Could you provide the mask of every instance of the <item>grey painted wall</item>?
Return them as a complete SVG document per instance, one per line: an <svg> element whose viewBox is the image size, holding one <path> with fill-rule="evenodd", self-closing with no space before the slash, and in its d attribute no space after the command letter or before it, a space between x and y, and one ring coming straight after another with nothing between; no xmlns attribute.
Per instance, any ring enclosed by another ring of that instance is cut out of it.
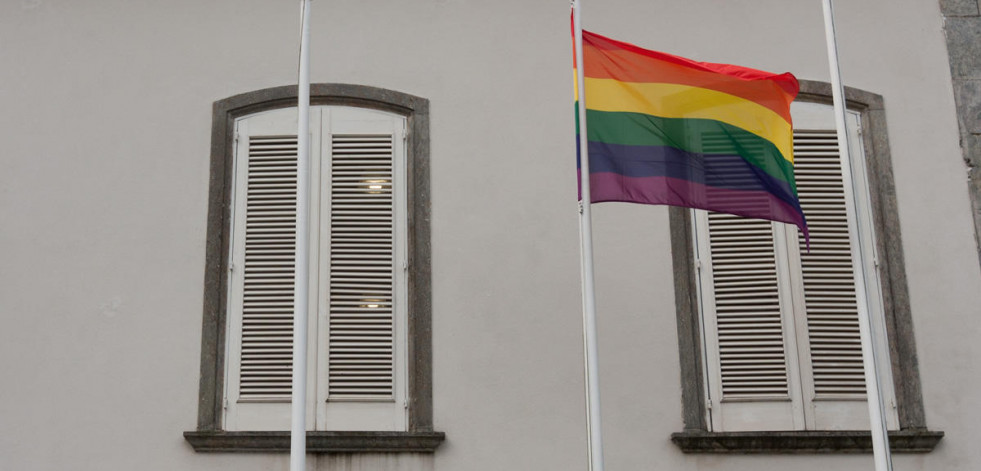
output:
<svg viewBox="0 0 981 471"><path fill-rule="evenodd" d="M285 454L195 454L180 434L196 426L212 102L231 95L295 82L298 9L292 2L178 0L167 2L26 0L0 2L0 273L0 423L0 467L13 469L286 470ZM372 85L428 98L431 108L434 427L448 436L435 455L319 456L310 468L420 470L585 469L580 306L568 2L455 0L381 1L331 0L313 4L312 81ZM948 58L939 5L921 0L871 0L837 5L844 82L884 96L927 424L948 434L929 455L897 456L897 470L981 469L981 449L973 444L981 412L974 404L981 384L979 270ZM608 203L594 208L606 457L609 469L759 470L868 469L870 456L685 456L668 439L683 428L668 216L666 208ZM803 79L828 81L819 1L611 0L586 3L586 28L637 44L703 60L793 72Z"/></svg>

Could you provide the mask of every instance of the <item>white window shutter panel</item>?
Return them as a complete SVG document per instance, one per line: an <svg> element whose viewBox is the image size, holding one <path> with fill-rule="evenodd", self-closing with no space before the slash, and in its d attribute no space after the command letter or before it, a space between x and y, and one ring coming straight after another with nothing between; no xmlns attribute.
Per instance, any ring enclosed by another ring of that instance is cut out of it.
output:
<svg viewBox="0 0 981 471"><path fill-rule="evenodd" d="M796 131L794 140L795 172L801 204L807 218L810 232L810 253L802 245L800 251L800 269L805 311L806 334L800 341L802 345L802 372L805 393L811 401L807 409L809 422L820 423L824 429L844 429L867 428L867 407L865 403L865 385L854 272L846 212L846 199L836 132L832 130Z"/></svg>
<svg viewBox="0 0 981 471"><path fill-rule="evenodd" d="M347 134L331 133L331 175L330 248L328 368L328 400L393 400L394 364L394 204L392 191L393 165L393 134Z"/></svg>
<svg viewBox="0 0 981 471"><path fill-rule="evenodd" d="M710 376L709 382L712 405L711 417L714 430L786 430L799 428L802 424L795 372L787 362L797 360L788 347L788 339L792 340L792 327L784 323L785 274L778 262L772 223L725 214L697 211L701 288Z"/></svg>
<svg viewBox="0 0 981 471"><path fill-rule="evenodd" d="M806 410L808 423L819 429L869 429L861 340L858 322L859 311L852 251L857 249L850 244L846 204L864 204L863 198L856 198L844 180L836 130L801 130L795 132L795 171L802 206L807 217L811 236L811 250L807 252L802 234L799 238L802 290L806 314L806 335L802 336L802 365L805 392L810 401ZM881 327L882 312L878 289L870 289L869 295L874 325ZM879 368L884 384L883 396L889 404L892 400L891 376L888 362ZM853 131L851 138L853 158L861 159L861 143ZM887 422L894 427L896 417L894 411L887 410ZM864 276L876 280L875 267L869 266ZM886 340L884 329L879 330L880 343ZM868 231L872 231L870 221L864 221ZM857 125L855 116L851 116L853 129ZM879 358L887 358L882 351Z"/></svg>
<svg viewBox="0 0 981 471"><path fill-rule="evenodd" d="M229 430L289 430L290 419L293 307L295 251L297 155L296 109L287 109L263 113L240 120L237 124L235 167L235 192L233 196L230 288L228 321L230 334L227 361L225 427ZM319 126L319 119L312 113L311 123Z"/></svg>
<svg viewBox="0 0 981 471"><path fill-rule="evenodd" d="M404 144L402 137L404 118L376 111L333 106L329 111L322 175L321 231L331 235L321 238L321 271L325 276L321 284L325 327L324 375L320 397L324 427L329 430L405 430L405 333L397 327L405 325L405 297L404 246L405 220Z"/></svg>
<svg viewBox="0 0 981 471"><path fill-rule="evenodd" d="M748 220L727 214L709 213L709 227L720 360L722 399L733 399L787 397L789 393L785 349L781 317L781 308L771 225L768 221Z"/></svg>
<svg viewBox="0 0 981 471"><path fill-rule="evenodd" d="M296 227L297 139L295 135L248 136L248 159L246 209L245 254L242 266L244 279L243 296L243 326L239 393L241 399L260 399L287 400L291 393L292 340Z"/></svg>
<svg viewBox="0 0 981 471"><path fill-rule="evenodd" d="M862 397L865 393L865 389L858 321L858 313L845 204L845 196L835 131L802 131L795 133L795 169L802 206L807 215L811 238L810 252L801 250L801 265L808 331L808 340L815 398L830 397Z"/></svg>

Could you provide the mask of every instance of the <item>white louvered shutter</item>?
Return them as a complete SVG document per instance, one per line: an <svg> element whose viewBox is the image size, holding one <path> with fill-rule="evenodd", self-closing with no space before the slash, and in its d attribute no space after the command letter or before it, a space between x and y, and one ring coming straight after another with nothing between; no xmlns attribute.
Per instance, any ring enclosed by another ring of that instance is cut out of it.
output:
<svg viewBox="0 0 981 471"><path fill-rule="evenodd" d="M761 430L798 429L802 421L795 419L801 406L792 399L800 395L792 362L797 359L787 347L788 341L792 346L792 326L785 325L787 289L785 277L779 264L774 241L774 230L772 222L738 217L726 214L698 211L696 233L708 236L700 238L699 251L702 304L705 315L706 351L710 366L710 397L713 405L712 418L716 429Z"/></svg>
<svg viewBox="0 0 981 471"><path fill-rule="evenodd" d="M709 223L722 390L722 399L767 398L789 398L785 345L781 317L781 308L771 224L765 221L747 220L726 214L710 213Z"/></svg>
<svg viewBox="0 0 981 471"><path fill-rule="evenodd" d="M811 252L806 251L802 234L789 225L696 212L696 245L700 262L700 294L705 328L712 429L719 431L816 429L868 429L854 271L845 204L864 205L865 220L859 223L865 253L874 252L866 189L853 192L843 175L830 106L795 102L793 110L796 129L795 134L795 169L799 195L811 233ZM870 308L881 339L885 337L874 263L871 256L861 267L870 282ZM852 152L861 156L857 114L849 114ZM857 181L864 185L864 159L850 167ZM893 393L886 363L884 397L892 402ZM887 421L892 428L897 422L894 409L887 411ZM786 371L779 370L781 360L786 360ZM784 345L780 349L778 333L782 333ZM781 397L789 407L778 408Z"/></svg>
<svg viewBox="0 0 981 471"><path fill-rule="evenodd" d="M845 406L856 405L853 416L863 417L865 384L854 275L845 205L846 201L836 135L835 131L800 131L795 134L795 169L802 206L808 218L811 237L810 252L801 250L801 269L806 320L806 330L803 367L810 370L809 381L805 388L815 400L815 409L836 400L846 400Z"/></svg>
<svg viewBox="0 0 981 471"><path fill-rule="evenodd" d="M324 106L311 108L310 312L309 316L308 427L317 430L397 431L406 429L406 330L407 324L405 118L385 112L340 106ZM288 430L290 425L294 253L296 217L296 109L284 109L251 115L237 121L229 298L225 430Z"/></svg>
<svg viewBox="0 0 981 471"><path fill-rule="evenodd" d="M296 228L296 185L297 139L295 135L248 136L248 158L246 208L245 254L242 269L244 273L241 360L238 396L242 399L273 399L284 400L290 396L291 384L293 304Z"/></svg>
<svg viewBox="0 0 981 471"><path fill-rule="evenodd" d="M297 158L296 111L287 109L264 113L238 122L236 131L235 190L233 197L229 314L229 345L226 363L226 398L225 428L231 430L284 430L289 428L291 391L293 307L295 252ZM312 112L311 126L319 126L319 116ZM311 147L319 146L319 132L315 132Z"/></svg>
<svg viewBox="0 0 981 471"><path fill-rule="evenodd" d="M856 192L844 174L834 124L800 112L794 141L795 155L795 171L801 203L807 217L811 235L811 248L808 254L802 234L790 233L787 238L798 238L797 251L800 262L799 296L803 302L804 317L798 328L803 386L807 401L806 421L817 429L868 429L868 414L865 399L865 382L858 319L860 313L856 291L856 273L851 253L858 248L850 246L847 205L859 207L866 216L858 221L865 260L862 270L869 293L868 309L872 311L873 325L879 339L886 339L877 273L872 254L875 250L868 205L862 143L858 131L858 115L849 114L849 138L853 162L848 165L858 188ZM883 381L883 395L888 404L893 402L890 365L886 361L879 368ZM898 421L895 410L888 406L886 423L894 429ZM884 349L877 354L881 360L888 357Z"/></svg>
<svg viewBox="0 0 981 471"><path fill-rule="evenodd" d="M394 311L393 306L394 259L394 209L392 193L394 136L390 134L335 134L331 134L331 180L330 247L328 367L328 400L359 399L393 400L394 364Z"/></svg>
<svg viewBox="0 0 981 471"><path fill-rule="evenodd" d="M321 272L325 274L321 298L325 305L325 346L321 400L323 422L328 430L405 430L405 332L397 327L405 325L405 231L404 118L380 112L354 108L334 107L329 112L322 178L321 231L329 231L330 237L321 237Z"/></svg>

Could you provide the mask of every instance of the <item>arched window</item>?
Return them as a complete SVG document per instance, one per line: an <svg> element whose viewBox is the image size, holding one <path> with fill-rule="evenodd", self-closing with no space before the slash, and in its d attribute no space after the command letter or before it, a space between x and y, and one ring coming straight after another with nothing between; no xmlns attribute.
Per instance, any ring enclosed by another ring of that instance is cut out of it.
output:
<svg viewBox="0 0 981 471"><path fill-rule="evenodd" d="M861 450L869 433L843 431L869 430L858 318L860 310L869 309L877 337L889 341L881 347L879 359L893 358L880 364L888 428L905 441L892 443L897 450L932 447L943 433L925 431L897 216L881 96L849 89L848 136L852 151L851 161L844 161L838 149L828 84L802 81L801 95L793 107L795 170L800 200L811 231L811 250L807 253L802 235L785 224L672 208L671 217L683 383L685 431L672 437L685 451ZM856 297L855 281L864 279L870 301L864 307ZM862 254L857 267L852 260L853 251ZM849 212L856 215L850 227Z"/></svg>
<svg viewBox="0 0 981 471"><path fill-rule="evenodd" d="M444 435L432 431L431 391L428 160L428 101L417 97L365 86L316 84L311 87L310 333L307 422L313 439L310 451L355 450L433 451ZM280 87L240 95L214 103L214 114L199 418L198 431L184 434L196 449L245 450L288 448L290 417L296 166L296 87Z"/></svg>

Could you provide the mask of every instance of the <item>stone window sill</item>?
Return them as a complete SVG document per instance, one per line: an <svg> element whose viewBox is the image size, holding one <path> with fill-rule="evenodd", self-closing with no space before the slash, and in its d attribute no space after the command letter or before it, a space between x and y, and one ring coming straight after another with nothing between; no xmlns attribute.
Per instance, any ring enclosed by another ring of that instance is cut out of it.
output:
<svg viewBox="0 0 981 471"><path fill-rule="evenodd" d="M815 453L872 453L871 433L867 431L791 431L769 432L694 432L672 433L671 440L685 453L728 453L751 454L792 454ZM941 431L917 430L889 431L890 450L897 453L926 453L932 451L945 434Z"/></svg>
<svg viewBox="0 0 981 471"><path fill-rule="evenodd" d="M351 453L362 452L385 453L432 453L445 439L444 432L307 432L307 452L312 453ZM238 432L216 431L185 431L184 436L196 452L290 452L290 432Z"/></svg>

